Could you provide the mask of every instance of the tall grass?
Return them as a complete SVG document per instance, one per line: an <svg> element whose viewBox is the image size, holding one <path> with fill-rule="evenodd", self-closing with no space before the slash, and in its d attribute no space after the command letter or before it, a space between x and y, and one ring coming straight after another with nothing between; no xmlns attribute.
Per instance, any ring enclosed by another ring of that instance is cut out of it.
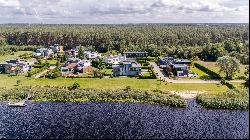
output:
<svg viewBox="0 0 250 140"><path fill-rule="evenodd" d="M66 87L48 86L43 87L39 86L33 87L19 87L8 90L4 89L0 89L0 100L19 100L23 99L29 94L33 95L32 98L35 101L68 101L72 102L83 101L111 101L134 102L141 102L153 104L157 104L166 106L179 107L186 107L186 103L184 99L177 95L172 94L168 92L164 92L162 93L158 92L138 90L128 89L109 90L107 89L80 89L70 90Z"/></svg>
<svg viewBox="0 0 250 140"><path fill-rule="evenodd" d="M249 109L249 92L246 90L240 90L232 89L225 92L213 94L203 94L199 95L196 97L196 101L204 107L208 108L217 109Z"/></svg>

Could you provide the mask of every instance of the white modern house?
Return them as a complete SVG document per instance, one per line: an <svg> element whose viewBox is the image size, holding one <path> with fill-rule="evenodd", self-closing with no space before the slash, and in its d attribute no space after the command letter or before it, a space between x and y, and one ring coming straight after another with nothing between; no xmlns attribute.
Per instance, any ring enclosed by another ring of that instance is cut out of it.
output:
<svg viewBox="0 0 250 140"><path fill-rule="evenodd" d="M84 51L85 58L90 59L101 58L101 54L97 53L98 52Z"/></svg>
<svg viewBox="0 0 250 140"><path fill-rule="evenodd" d="M34 53L33 51L33 56L38 57L38 56L47 57L51 54L55 52L52 51L52 49L44 48L41 48L37 49Z"/></svg>
<svg viewBox="0 0 250 140"><path fill-rule="evenodd" d="M113 75L116 76L136 76L141 75L141 64L135 61L129 60L125 60L121 62L120 61L119 65L112 65L113 71Z"/></svg>
<svg viewBox="0 0 250 140"><path fill-rule="evenodd" d="M103 61L104 62L108 64L118 64L122 61L126 60L125 56L123 56L120 54L116 55L110 55L104 58Z"/></svg>

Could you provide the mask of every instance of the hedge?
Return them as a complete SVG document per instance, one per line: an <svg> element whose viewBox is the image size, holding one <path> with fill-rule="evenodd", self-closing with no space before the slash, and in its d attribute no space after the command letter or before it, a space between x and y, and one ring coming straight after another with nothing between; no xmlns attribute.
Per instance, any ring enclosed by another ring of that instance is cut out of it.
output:
<svg viewBox="0 0 250 140"><path fill-rule="evenodd" d="M209 75L211 77L209 78L216 79L221 79L222 77L217 73L199 64L195 62L194 65L196 65L194 66L198 68Z"/></svg>
<svg viewBox="0 0 250 140"><path fill-rule="evenodd" d="M46 69L48 69L48 66L44 66L44 67L37 69L32 71L32 70L28 72L28 77L32 77L31 76L40 72Z"/></svg>

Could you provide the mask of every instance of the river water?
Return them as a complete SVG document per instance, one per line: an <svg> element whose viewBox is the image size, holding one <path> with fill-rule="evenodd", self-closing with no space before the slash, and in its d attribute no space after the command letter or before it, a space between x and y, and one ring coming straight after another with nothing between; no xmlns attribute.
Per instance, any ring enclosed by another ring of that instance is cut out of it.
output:
<svg viewBox="0 0 250 140"><path fill-rule="evenodd" d="M28 102L28 106L21 108L8 107L6 103L0 101L0 139L3 138L13 139L18 138L24 139L49 138L57 138L61 139L66 138L131 138L166 138L170 139L183 138L236 138L249 138L249 111L244 111L238 110L234 111L226 110L208 110L203 108L196 104L194 100L188 100L188 107L184 109L180 108L174 108L156 105L152 105L141 103L95 102L85 102L81 103L65 102Z"/></svg>

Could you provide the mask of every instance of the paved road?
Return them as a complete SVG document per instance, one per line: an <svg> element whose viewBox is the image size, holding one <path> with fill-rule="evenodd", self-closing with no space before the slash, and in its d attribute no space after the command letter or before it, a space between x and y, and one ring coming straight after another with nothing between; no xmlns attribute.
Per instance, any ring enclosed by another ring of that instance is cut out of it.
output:
<svg viewBox="0 0 250 140"><path fill-rule="evenodd" d="M48 69L45 70L35 75L34 78L39 78L43 75L48 72ZM55 66L50 66L49 69L55 69L57 67Z"/></svg>
<svg viewBox="0 0 250 140"><path fill-rule="evenodd" d="M155 62L150 62L150 65L153 66L155 72L159 74L158 75L157 78L162 79L167 82L172 83L220 83L220 81L218 80L175 80L169 79L165 73L164 73L162 69L159 68ZM233 81L229 81L232 82L245 82L242 80L231 80Z"/></svg>

